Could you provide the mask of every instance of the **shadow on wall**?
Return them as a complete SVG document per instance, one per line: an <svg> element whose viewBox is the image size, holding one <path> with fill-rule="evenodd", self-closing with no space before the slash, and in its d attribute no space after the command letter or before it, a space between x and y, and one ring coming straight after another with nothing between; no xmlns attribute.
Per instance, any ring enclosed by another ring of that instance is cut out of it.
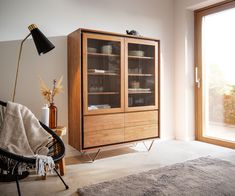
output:
<svg viewBox="0 0 235 196"><path fill-rule="evenodd" d="M24 43L19 72L15 101L22 104L27 106L38 118L40 118L41 108L45 102L43 98L40 93L39 80L39 76L44 80L47 85L52 85L53 79L59 79L63 74L63 92L55 97L55 103L58 108L58 124L67 126L67 57L67 36L59 36L57 37L50 37L49 40L55 45L55 49L50 52L40 56L38 54L32 39L29 39ZM8 41L0 42L0 88L0 100L6 101L12 99L13 90L18 56L20 45L21 40L17 40L15 41Z"/></svg>

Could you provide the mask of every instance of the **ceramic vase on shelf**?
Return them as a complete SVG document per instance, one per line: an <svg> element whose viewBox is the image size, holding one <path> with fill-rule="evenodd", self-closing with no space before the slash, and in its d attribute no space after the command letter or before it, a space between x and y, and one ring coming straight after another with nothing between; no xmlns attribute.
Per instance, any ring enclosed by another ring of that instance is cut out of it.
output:
<svg viewBox="0 0 235 196"><path fill-rule="evenodd" d="M43 108L42 106L41 115L41 122L45 124L47 126L49 126L49 109L48 104L44 104Z"/></svg>
<svg viewBox="0 0 235 196"><path fill-rule="evenodd" d="M57 108L54 104L53 101L51 104L50 102L49 111L49 127L52 128L52 129L57 127Z"/></svg>

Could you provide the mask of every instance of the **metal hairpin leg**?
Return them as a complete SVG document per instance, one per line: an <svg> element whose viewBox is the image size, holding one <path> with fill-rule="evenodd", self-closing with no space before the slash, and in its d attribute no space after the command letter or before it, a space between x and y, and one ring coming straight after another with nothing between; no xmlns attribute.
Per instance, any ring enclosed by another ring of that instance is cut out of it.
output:
<svg viewBox="0 0 235 196"><path fill-rule="evenodd" d="M143 140L143 143L146 148L148 152L150 151L155 140L152 140L152 141L149 147L148 148Z"/></svg>
<svg viewBox="0 0 235 196"><path fill-rule="evenodd" d="M18 174L15 174L15 179L17 187L18 196L21 196L21 193L18 179Z"/></svg>
<svg viewBox="0 0 235 196"><path fill-rule="evenodd" d="M94 157L92 157L88 154L87 153L88 158L89 156L90 162L94 162L98 156L101 150L100 148L96 153ZM84 152L83 154L85 154Z"/></svg>
<svg viewBox="0 0 235 196"><path fill-rule="evenodd" d="M61 176L58 172L56 168L54 168L54 170L60 179L63 183L66 189L69 189L69 187L65 182Z"/></svg>
<svg viewBox="0 0 235 196"><path fill-rule="evenodd" d="M17 168L18 170L18 166L20 162L18 161L12 170L12 174L15 175L15 179L17 187L18 196L21 196L21 193L19 184L18 173Z"/></svg>
<svg viewBox="0 0 235 196"><path fill-rule="evenodd" d="M137 143L133 143L132 146L135 147L137 146Z"/></svg>
<svg viewBox="0 0 235 196"><path fill-rule="evenodd" d="M82 157L83 156L84 156L86 152L87 151L79 151Z"/></svg>

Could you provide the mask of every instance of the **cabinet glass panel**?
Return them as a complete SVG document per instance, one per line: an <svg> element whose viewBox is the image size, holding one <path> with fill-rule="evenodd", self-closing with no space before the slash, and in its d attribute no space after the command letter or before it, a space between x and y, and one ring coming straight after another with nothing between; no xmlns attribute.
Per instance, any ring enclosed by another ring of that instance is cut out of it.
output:
<svg viewBox="0 0 235 196"><path fill-rule="evenodd" d="M155 46L151 45L128 43L128 107L152 106L156 105L155 104L155 50Z"/></svg>
<svg viewBox="0 0 235 196"><path fill-rule="evenodd" d="M95 39L88 38L87 43L87 78L88 80L87 84L88 94L88 111L98 110L102 109L119 108L121 107L121 102L120 95L121 97L120 76L120 55L121 43L117 41L111 41Z"/></svg>

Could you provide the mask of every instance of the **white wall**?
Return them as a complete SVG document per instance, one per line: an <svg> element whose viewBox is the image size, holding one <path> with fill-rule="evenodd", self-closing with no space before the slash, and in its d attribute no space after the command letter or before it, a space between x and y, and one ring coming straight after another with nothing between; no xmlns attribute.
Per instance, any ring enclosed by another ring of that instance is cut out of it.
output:
<svg viewBox="0 0 235 196"><path fill-rule="evenodd" d="M67 59L67 40L65 36L58 37L53 37L49 39L56 45L56 48L49 53L39 56L32 40L27 40L24 45L24 49L22 55L18 79L15 101L25 105L31 109L39 119L40 117L41 108L45 102L40 93L39 80L39 76L44 80L48 87L52 88L52 79L59 79L60 76L63 75L63 92L59 95L55 97L55 102L58 107L59 111L59 123L63 125L67 125L67 65L66 67ZM12 98L15 76L18 55L19 49L20 41L5 41L0 43L0 100L11 100Z"/></svg>
<svg viewBox="0 0 235 196"><path fill-rule="evenodd" d="M0 37L0 41L9 40L16 40L21 39L28 33L27 26L32 23L38 24L48 36L62 36L68 34L79 27L98 29L122 33L125 33L125 29L136 29L140 31L140 33L146 36L153 36L157 38L163 33L168 35L168 28L172 28L172 24L173 0L104 0L43 0L39 1L35 0L23 0L19 1L15 0L0 0L0 24L1 28Z"/></svg>
<svg viewBox="0 0 235 196"><path fill-rule="evenodd" d="M49 53L40 57L36 53L34 46L31 40L26 41L23 52L16 101L27 105L38 117L43 102L39 92L38 81L37 75L41 75L45 81L49 84L52 79L64 76L64 94L60 95L56 98L56 104L59 110L59 123L67 125L67 50L66 35L80 27L121 33L125 33L125 29L135 29L139 31L141 35L157 38L161 40L161 137L164 139L174 138L174 39L174 5L173 0L98 0L42 0L38 1L34 0L0 0L0 86L0 99L5 100L11 99L13 84L19 45L19 41L28 34L27 26L32 23L36 23L44 33L49 36L51 41L55 44L56 49Z"/></svg>

